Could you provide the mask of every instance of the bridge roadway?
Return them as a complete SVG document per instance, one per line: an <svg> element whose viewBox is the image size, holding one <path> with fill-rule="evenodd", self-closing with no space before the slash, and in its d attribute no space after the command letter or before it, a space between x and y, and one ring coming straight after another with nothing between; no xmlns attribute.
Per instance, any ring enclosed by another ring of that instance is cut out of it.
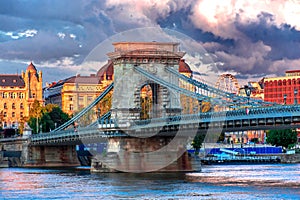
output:
<svg viewBox="0 0 300 200"><path fill-rule="evenodd" d="M196 129L198 134L206 133L208 129L225 132L232 131L255 130L285 129L290 128L300 128L300 105L284 105L286 106L281 106L258 108L249 108L248 115L245 109L218 112L191 114L193 115L184 115L169 117L127 122L125 123L118 123L118 121L107 119L99 121L98 126L91 126L83 128L79 128L75 131L74 129L40 134L32 135L31 139L31 145L50 145L81 144L83 141L93 143L100 139L111 137L145 137L154 133L160 136L173 136L177 133L179 129L187 134Z"/></svg>

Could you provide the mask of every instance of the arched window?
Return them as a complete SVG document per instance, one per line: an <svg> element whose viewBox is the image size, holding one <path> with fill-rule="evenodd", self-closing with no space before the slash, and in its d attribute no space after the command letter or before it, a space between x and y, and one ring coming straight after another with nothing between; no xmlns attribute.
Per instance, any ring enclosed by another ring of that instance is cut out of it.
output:
<svg viewBox="0 0 300 200"><path fill-rule="evenodd" d="M7 109L7 103L4 103L4 109Z"/></svg>
<svg viewBox="0 0 300 200"><path fill-rule="evenodd" d="M24 98L24 95L21 91L19 94L19 98L22 99Z"/></svg>
<svg viewBox="0 0 300 200"><path fill-rule="evenodd" d="M15 103L12 103L12 109L15 109Z"/></svg>
<svg viewBox="0 0 300 200"><path fill-rule="evenodd" d="M24 107L23 103L20 103L20 109L24 109Z"/></svg>
<svg viewBox="0 0 300 200"><path fill-rule="evenodd" d="M147 119L151 118L151 114L153 101L153 92L151 87L148 83L147 85L143 86L140 91L140 103L141 109L140 118L143 119Z"/></svg>

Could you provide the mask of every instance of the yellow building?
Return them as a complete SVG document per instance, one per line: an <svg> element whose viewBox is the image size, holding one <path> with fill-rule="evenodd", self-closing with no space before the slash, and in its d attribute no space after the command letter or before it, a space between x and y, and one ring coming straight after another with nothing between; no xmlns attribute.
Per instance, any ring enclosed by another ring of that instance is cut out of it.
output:
<svg viewBox="0 0 300 200"><path fill-rule="evenodd" d="M27 67L26 71L21 73L21 75L17 74L0 74L0 114L1 126L4 128L18 128L19 123L24 121L23 119L29 115L29 111L32 103L37 99L41 104L43 103L42 88L42 73L40 70L38 73L36 68L31 62Z"/></svg>
<svg viewBox="0 0 300 200"><path fill-rule="evenodd" d="M78 75L74 76L61 80L56 83L55 82L47 85L44 89L44 97L47 105L50 103L59 105L63 111L71 116L82 109L89 105L95 98L99 96L104 89L113 81L113 63L110 61L98 71L97 74L92 74L89 76L84 76Z"/></svg>
<svg viewBox="0 0 300 200"><path fill-rule="evenodd" d="M250 99L251 98L257 99L264 100L264 90L263 85L264 79L263 79L258 82L256 82L252 81L248 82L247 88L248 86L251 91L250 95ZM240 88L239 89L239 95L242 96L247 96L245 90L245 86Z"/></svg>

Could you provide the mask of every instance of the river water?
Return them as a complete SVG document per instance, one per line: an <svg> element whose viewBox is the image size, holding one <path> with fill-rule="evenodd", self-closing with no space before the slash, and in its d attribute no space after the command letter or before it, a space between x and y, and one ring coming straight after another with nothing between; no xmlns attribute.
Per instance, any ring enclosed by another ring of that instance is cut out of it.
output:
<svg viewBox="0 0 300 200"><path fill-rule="evenodd" d="M91 174L88 170L70 169L4 168L0 169L0 199L103 199L189 199L290 199L300 199L300 164L272 164L268 165L219 165L203 166L202 173L145 173L141 174L119 173Z"/></svg>

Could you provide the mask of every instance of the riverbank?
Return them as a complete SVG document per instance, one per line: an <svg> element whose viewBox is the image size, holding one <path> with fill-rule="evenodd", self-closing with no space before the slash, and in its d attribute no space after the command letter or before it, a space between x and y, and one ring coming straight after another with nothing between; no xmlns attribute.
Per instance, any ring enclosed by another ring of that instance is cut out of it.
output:
<svg viewBox="0 0 300 200"><path fill-rule="evenodd" d="M276 163L288 164L293 163L300 163L300 154L270 154L250 155L226 155L221 154L219 155L209 155L205 156L200 159L202 164L206 165L217 164L266 164L271 163L269 164Z"/></svg>
<svg viewBox="0 0 300 200"><path fill-rule="evenodd" d="M300 153L295 153L297 154L285 154L281 156L281 163L300 163Z"/></svg>

